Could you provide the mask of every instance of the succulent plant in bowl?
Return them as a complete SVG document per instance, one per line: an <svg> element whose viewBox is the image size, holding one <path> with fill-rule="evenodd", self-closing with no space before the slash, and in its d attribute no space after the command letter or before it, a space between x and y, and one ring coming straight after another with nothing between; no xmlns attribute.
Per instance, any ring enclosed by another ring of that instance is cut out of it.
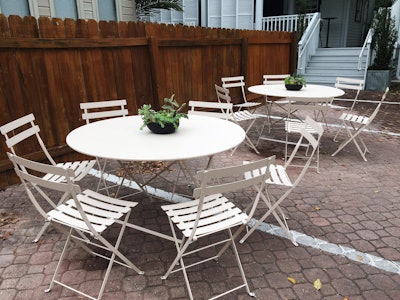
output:
<svg viewBox="0 0 400 300"><path fill-rule="evenodd" d="M171 133L175 131L179 126L179 122L180 118L188 118L186 113L181 112L184 107L185 107L186 103L183 103L180 107L178 102L174 98L174 94L169 98L164 98L165 104L162 106L162 110L156 111L152 109L150 104L145 104L137 111L143 120L143 124L140 129L142 129L147 126L150 130L156 133Z"/></svg>
<svg viewBox="0 0 400 300"><path fill-rule="evenodd" d="M298 74L294 74L290 76L289 76L284 79L285 87L290 90L299 90L304 86L305 88L306 84L306 81L302 75Z"/></svg>

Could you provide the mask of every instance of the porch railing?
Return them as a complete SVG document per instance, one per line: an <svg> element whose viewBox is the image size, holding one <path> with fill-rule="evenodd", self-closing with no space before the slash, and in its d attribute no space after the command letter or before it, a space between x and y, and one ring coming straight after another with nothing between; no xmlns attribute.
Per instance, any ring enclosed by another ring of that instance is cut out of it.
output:
<svg viewBox="0 0 400 300"><path fill-rule="evenodd" d="M305 66L306 66L310 58L316 51L318 47L319 41L320 23L321 19L320 17L320 13L314 13L312 18L298 44L298 53L297 72L300 74L304 74L305 70Z"/></svg>
<svg viewBox="0 0 400 300"><path fill-rule="evenodd" d="M359 71L362 70L364 64L365 66L364 71L364 75L363 77L365 82L366 78L366 75L368 67L370 63L371 50L370 49L372 38L372 31L373 30L369 29L358 58L358 69ZM365 51L366 51L367 55L365 62L363 62L363 59Z"/></svg>
<svg viewBox="0 0 400 300"><path fill-rule="evenodd" d="M262 20L262 29L268 31L281 31L292 32L297 31L297 27L299 16L300 15L284 15L282 16L263 17ZM306 26L310 23L314 15L313 13L309 13L311 14L306 14L304 20Z"/></svg>

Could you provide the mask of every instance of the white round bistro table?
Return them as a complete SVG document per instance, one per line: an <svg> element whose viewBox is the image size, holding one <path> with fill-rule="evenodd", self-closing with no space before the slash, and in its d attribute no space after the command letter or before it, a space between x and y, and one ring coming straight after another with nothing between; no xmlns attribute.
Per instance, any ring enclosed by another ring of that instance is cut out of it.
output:
<svg viewBox="0 0 400 300"><path fill-rule="evenodd" d="M186 160L199 157L210 156L233 148L242 143L245 137L245 132L240 126L232 122L216 118L200 116L189 115L188 119L182 118L178 130L170 134L154 134L146 127L141 130L142 120L140 116L133 116L114 118L95 122L76 128L67 135L66 141L69 147L80 153L96 157L121 161L173 161Z"/></svg>
<svg viewBox="0 0 400 300"><path fill-rule="evenodd" d="M262 95L269 96L286 98L288 97L311 98L332 98L339 97L344 95L344 91L340 89L333 87L321 85L308 84L300 90L298 91L287 90L284 84L271 84L267 85L260 85L250 86L248 89L250 92Z"/></svg>
<svg viewBox="0 0 400 300"><path fill-rule="evenodd" d="M141 130L142 120L140 116L119 117L95 122L76 128L67 135L66 141L69 147L80 153L100 158L116 160L124 167L123 161L169 161L169 166L177 162L181 165L187 160L200 157L211 157L215 154L230 150L244 141L246 132L238 125L229 121L210 117L189 115L188 119L180 119L180 126L176 132L169 134L154 134L146 127ZM127 226L159 237L174 241L174 237L128 222ZM143 192L147 193L145 183L141 182L139 185ZM129 175L129 170L125 170ZM189 174L194 182L194 178Z"/></svg>

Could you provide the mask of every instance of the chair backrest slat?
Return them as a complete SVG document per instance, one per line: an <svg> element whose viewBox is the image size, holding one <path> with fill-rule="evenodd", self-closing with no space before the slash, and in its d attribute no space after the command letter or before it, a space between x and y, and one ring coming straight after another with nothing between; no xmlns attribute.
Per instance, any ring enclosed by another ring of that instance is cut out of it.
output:
<svg viewBox="0 0 400 300"><path fill-rule="evenodd" d="M245 104L247 101L247 99L245 89L245 83L244 76L233 76L231 77L222 77L221 79L222 83L222 87L229 90L229 88L240 88L241 94L242 94L242 98Z"/></svg>
<svg viewBox="0 0 400 300"><path fill-rule="evenodd" d="M127 116L129 112L126 108L127 103L126 99L120 99L116 100L100 101L90 102L86 102L80 103L80 108L83 109L82 119L86 121L86 125L90 123L90 121L108 118L117 117L123 117Z"/></svg>
<svg viewBox="0 0 400 300"><path fill-rule="evenodd" d="M233 104L231 103L208 102L204 101L195 101L191 100L190 102L189 100L189 104L190 110L189 108L188 114L195 115L199 115L219 118L224 119L230 119L231 117L231 112L233 108ZM198 110L201 109L203 110Z"/></svg>
<svg viewBox="0 0 400 300"><path fill-rule="evenodd" d="M275 155L270 157L253 162L247 164L216 169L199 171L197 174L198 181L201 182L200 186L194 190L193 195L196 199L200 197L205 197L209 195L237 191L235 190L243 189L257 185L264 185L265 181L269 178L269 172L260 173L251 178L243 178L243 174L250 172L256 169L266 168L266 170L269 170L269 166L275 161Z"/></svg>
<svg viewBox="0 0 400 300"><path fill-rule="evenodd" d="M34 121L35 119L34 115L32 113L27 115L26 115L10 122L0 127L0 132L4 135L24 125Z"/></svg>
<svg viewBox="0 0 400 300"><path fill-rule="evenodd" d="M263 75L263 84L267 85L272 84L283 84L286 77L291 76L288 74L277 74L275 75Z"/></svg>
<svg viewBox="0 0 400 300"><path fill-rule="evenodd" d="M231 98L229 94L229 90L220 86L216 84L215 83L215 88L217 96L218 101L221 103L231 103Z"/></svg>
<svg viewBox="0 0 400 300"><path fill-rule="evenodd" d="M19 133L18 133L11 137L5 140L8 147L14 151L13 147L17 144L26 139L40 132L39 126L35 125L34 126L27 129Z"/></svg>
<svg viewBox="0 0 400 300"><path fill-rule="evenodd" d="M14 147L21 142L26 140L31 137L35 136L36 140L46 157L52 165L56 164L54 160L51 156L46 147L39 133L40 129L38 125L34 124L35 116L31 113L27 115L10 122L0 127L0 131L4 136L6 140L6 144L9 148L13 154L17 154Z"/></svg>

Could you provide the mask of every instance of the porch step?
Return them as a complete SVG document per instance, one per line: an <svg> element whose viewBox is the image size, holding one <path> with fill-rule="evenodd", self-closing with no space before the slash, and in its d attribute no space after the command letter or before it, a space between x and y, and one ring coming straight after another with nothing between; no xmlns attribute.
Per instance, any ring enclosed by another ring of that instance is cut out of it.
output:
<svg viewBox="0 0 400 300"><path fill-rule="evenodd" d="M304 77L308 83L330 85L334 85L336 77L342 76L351 78L362 79L364 78L364 73L365 69L358 70L358 65L359 55L361 51L361 48L319 48L314 55L311 56L308 64L305 69ZM362 66L365 66L366 58L366 54L361 57Z"/></svg>

